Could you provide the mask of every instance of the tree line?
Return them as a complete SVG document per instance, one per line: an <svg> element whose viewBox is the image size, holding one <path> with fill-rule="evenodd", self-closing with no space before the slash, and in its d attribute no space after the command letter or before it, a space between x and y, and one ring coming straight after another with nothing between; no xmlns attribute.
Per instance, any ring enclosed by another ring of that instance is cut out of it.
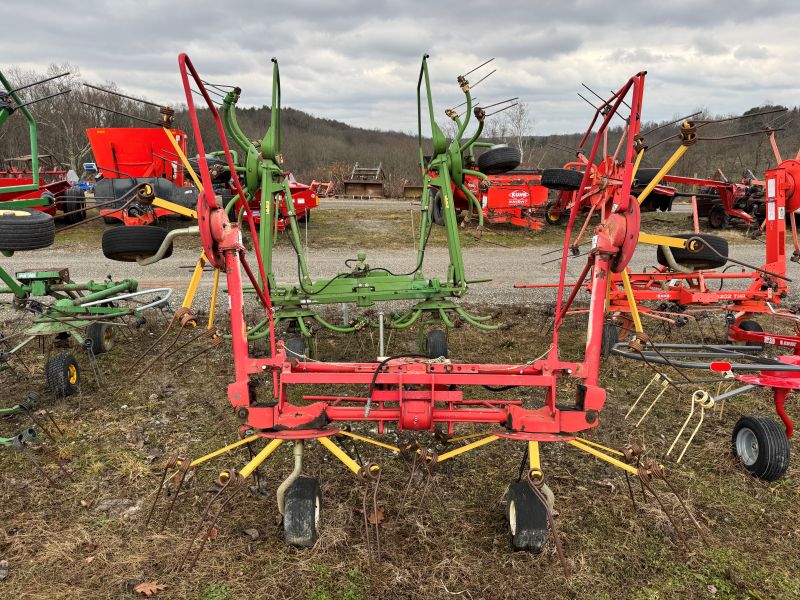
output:
<svg viewBox="0 0 800 600"><path fill-rule="evenodd" d="M418 185L421 179L417 136L406 133L360 128L286 107L282 112L282 132L284 165L300 181L333 181L339 190L356 162L363 166L383 165L388 195L399 197L405 184ZM51 155L65 167L81 172L81 164L93 160L85 131L89 127L157 126L159 118L158 108L84 86L78 69L68 64L53 64L43 73L12 67L4 73L15 88L67 71L70 75L20 91L21 100L28 102L68 89L70 93L31 105L30 109L39 124L39 153ZM784 158L793 158L800 147L800 123L797 106L777 114L759 115L765 109L781 107L752 107L744 113L752 118L705 124L697 131L701 140L689 150L673 171L679 174L712 178L719 169L731 179L739 179L749 170L759 177L776 162L765 128L778 126L777 141ZM518 146L526 165L541 168L558 167L574 159L582 133L535 136L534 108L522 102L487 120L484 139ZM679 144L677 124L659 128L668 121L645 123L642 128L648 148L643 166L660 167ZM30 153L27 125L21 115L12 115L0 131L0 159L5 160ZM262 137L269 123L269 106L237 108L238 122L245 134L254 141ZM218 149L219 145L209 110L200 110L198 115L207 151ZM197 153L186 106L174 106L175 126L189 133L189 153ZM609 130L607 146L612 154L623 131L623 121L616 118L616 125ZM693 118L698 121L719 118L703 111ZM101 82L100 86L113 91L122 92L113 82Z"/></svg>

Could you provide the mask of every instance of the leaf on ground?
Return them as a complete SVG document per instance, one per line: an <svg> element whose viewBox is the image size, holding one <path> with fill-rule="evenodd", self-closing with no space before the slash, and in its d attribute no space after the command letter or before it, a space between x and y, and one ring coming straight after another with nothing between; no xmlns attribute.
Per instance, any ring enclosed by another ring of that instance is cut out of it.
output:
<svg viewBox="0 0 800 600"><path fill-rule="evenodd" d="M144 582L139 584L134 587L134 591L147 597L151 597L159 592L166 589L166 584L160 584L154 581L150 582Z"/></svg>
<svg viewBox="0 0 800 600"><path fill-rule="evenodd" d="M371 513L368 517L368 523L375 525L380 524L384 521L385 515L385 510L383 506L378 506L376 510Z"/></svg>
<svg viewBox="0 0 800 600"><path fill-rule="evenodd" d="M217 527L215 526L216 527L212 527L209 533L208 538L209 541L214 541L218 536L219 531Z"/></svg>

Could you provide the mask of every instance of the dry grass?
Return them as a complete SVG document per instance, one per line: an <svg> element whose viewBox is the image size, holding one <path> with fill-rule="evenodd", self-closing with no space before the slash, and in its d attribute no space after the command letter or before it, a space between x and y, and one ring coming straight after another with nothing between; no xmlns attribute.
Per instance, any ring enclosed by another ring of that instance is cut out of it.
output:
<svg viewBox="0 0 800 600"><path fill-rule="evenodd" d="M79 396L44 403L65 430L57 446L47 441L34 454L57 477L52 457L56 450L74 476L52 489L18 452L0 452L3 517L0 533L0 558L9 561L10 573L1 586L6 595L33 598L132 598L131 586L142 580L164 582L168 587L159 598L299 598L355 600L361 598L707 598L786 598L799 596L796 508L799 499L796 464L781 481L768 485L746 475L729 454L729 433L740 413L772 413L767 396L759 394L729 402L721 418L709 418L680 466L663 455L686 414L686 403L666 396L639 431L622 417L650 374L641 364L606 360L602 376L610 397L593 438L617 448L632 438L643 440L649 456L663 458L672 482L701 522L710 544L705 548L672 497L663 497L689 539L690 551L685 551L654 501L632 507L622 475L609 466L562 444L546 444L542 450L546 477L557 497L558 524L573 577L565 578L552 548L538 556L510 553L501 507L505 486L516 477L522 447L501 441L435 469L428 484L418 474L401 515L397 514L409 472L403 460L363 446L360 457L380 462L384 468L378 497L388 512L381 532L382 562L368 559L362 512L363 486L316 444L309 444L306 473L321 478L325 501L323 534L315 548L305 551L284 546L276 516L274 490L291 468L291 452L284 447L261 468L263 494L242 493L219 521L219 536L208 544L194 572L175 572L220 468L242 466L249 459L243 450L212 462L196 474L177 501L178 508L162 534L155 525L145 532L140 528L158 479L159 453L199 456L235 439L238 423L225 397L231 375L230 351L222 349L175 373L170 368L181 359L173 355L141 377L121 373L159 332L155 328L147 334L131 333L112 353L101 358L106 385L98 388L84 362L84 384ZM451 356L460 361L520 361L542 353L548 342L544 327L546 307L507 309L497 316L507 326L488 335L463 326L450 334ZM317 347L321 357L374 355L374 340L363 334L347 341L324 334ZM34 373L18 382L5 374L5 404L11 404L32 388L44 393L39 355L32 350L24 356ZM575 317L562 336L566 356L576 356L583 342L584 321ZM96 510L102 500L131 499L142 508L126 519ZM413 332L393 337L390 351L412 348ZM4 435L27 426L21 417L3 421ZM417 434L422 444L436 444L426 434ZM257 541L244 534L245 529L258 529ZM697 333L688 329L676 332L684 339Z"/></svg>

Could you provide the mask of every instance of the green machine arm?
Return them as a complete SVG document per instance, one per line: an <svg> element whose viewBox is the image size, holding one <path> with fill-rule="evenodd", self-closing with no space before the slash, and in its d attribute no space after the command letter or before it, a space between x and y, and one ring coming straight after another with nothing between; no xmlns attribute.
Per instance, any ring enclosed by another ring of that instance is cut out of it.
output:
<svg viewBox="0 0 800 600"><path fill-rule="evenodd" d="M37 127L36 122L29 110L20 99L1 71L0 74L0 80L5 91L0 93L0 128L15 110L20 110L28 123L32 169L32 183L5 187L2 188L3 192L18 192L35 190L39 189L40 181L39 175L38 148Z"/></svg>

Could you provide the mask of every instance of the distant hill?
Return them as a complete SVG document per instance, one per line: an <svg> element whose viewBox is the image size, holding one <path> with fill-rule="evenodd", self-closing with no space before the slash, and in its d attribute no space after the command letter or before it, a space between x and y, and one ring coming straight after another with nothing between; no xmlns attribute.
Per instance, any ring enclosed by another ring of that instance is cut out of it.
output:
<svg viewBox="0 0 800 600"><path fill-rule="evenodd" d="M347 178L356 162L364 166L376 166L381 163L387 176L387 190L392 195L400 195L405 183L419 184L420 176L416 135L359 128L334 120L316 117L296 109L283 108L283 150L285 165L300 181L331 180L338 183ZM39 123L39 152L51 155L77 171L91 156L85 133L87 127L142 126L140 121L91 106L102 106L151 122L159 120L157 109L85 87L76 68L70 65L51 65L47 73L37 73L10 67L4 74L18 86L70 70L73 74L21 92L24 102L71 88L70 93L30 106ZM699 137L726 138L718 141L700 141L690 149L674 170L679 174L713 177L719 167L730 179L738 179L750 168L759 178L775 161L768 137L762 134L740 137L729 137L761 130L768 125L786 127L776 135L783 158L793 158L800 147L800 110L796 107L781 114L764 115L703 126L698 129ZM505 135L503 131L515 131L508 121L510 110L498 121L491 120L496 142L516 143L525 149L525 163L536 168L558 167L574 159L584 123L575 123L576 132L557 135L516 137ZM678 125L667 126L647 136L647 131L665 123L645 123L643 130L649 148L644 159L645 166L660 167L679 144L677 139L666 139L677 134ZM27 125L20 114L13 114L0 130L0 160L29 154ZM244 132L252 139L261 138L269 121L269 108L237 108L238 121ZM201 111L199 116L207 150L219 149L219 144L209 113ZM622 132L621 120L615 119L615 127L609 133L608 148L612 153ZM186 111L178 108L175 123L190 134L191 129ZM773 107L751 108L743 114L754 114ZM104 87L116 89L113 82L105 82ZM195 153L194 143L190 136L190 152ZM695 119L709 119L709 114L702 114Z"/></svg>

